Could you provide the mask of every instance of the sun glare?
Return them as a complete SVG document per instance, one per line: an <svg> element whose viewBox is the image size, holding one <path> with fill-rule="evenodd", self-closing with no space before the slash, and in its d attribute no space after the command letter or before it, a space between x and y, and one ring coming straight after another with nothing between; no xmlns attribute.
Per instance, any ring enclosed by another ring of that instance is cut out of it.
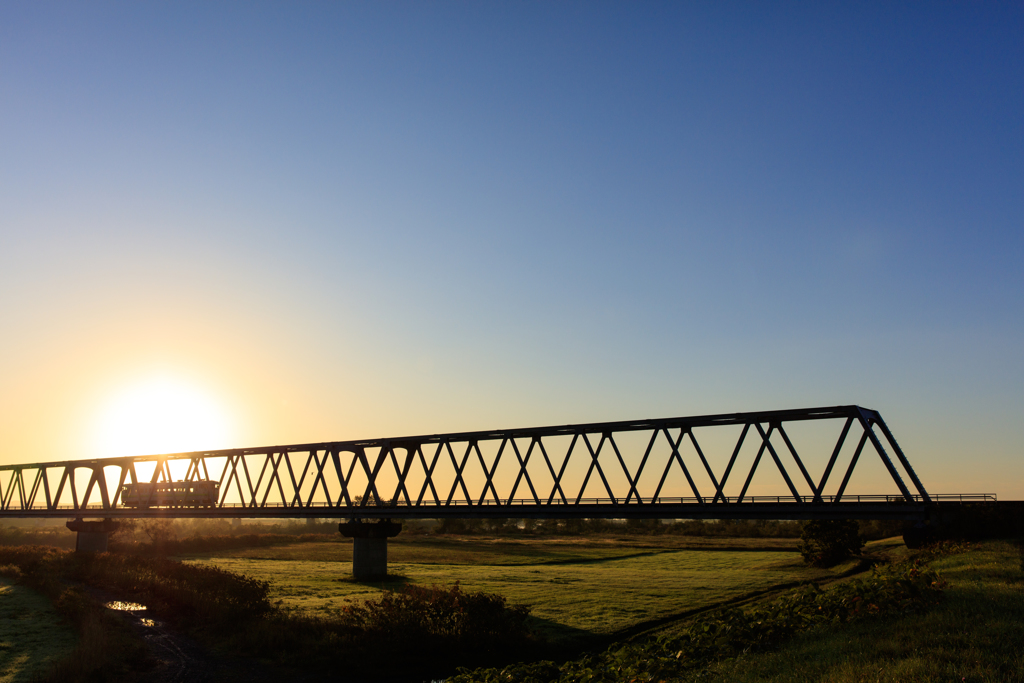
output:
<svg viewBox="0 0 1024 683"><path fill-rule="evenodd" d="M230 422L223 408L209 395L191 385L168 378L159 378L132 387L115 396L101 411L98 423L98 444L100 454L105 457L137 455L227 448L232 446Z"/></svg>

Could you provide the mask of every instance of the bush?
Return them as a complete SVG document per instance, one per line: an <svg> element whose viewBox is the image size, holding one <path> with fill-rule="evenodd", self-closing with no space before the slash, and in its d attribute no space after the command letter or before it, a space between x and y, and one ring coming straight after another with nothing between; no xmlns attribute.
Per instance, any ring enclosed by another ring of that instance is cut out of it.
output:
<svg viewBox="0 0 1024 683"><path fill-rule="evenodd" d="M423 680L440 679L460 665L479 666L513 662L529 656L536 645L527 628L528 608L524 606L509 606L503 596L481 592L465 592L457 583L450 587L423 587L408 586L396 591L384 591L378 598L344 608L334 616L320 616L275 610L265 619L254 620L231 637L230 646L247 655L274 658L287 664L309 670L333 671L340 659L346 662L347 672L358 680Z"/></svg>
<svg viewBox="0 0 1024 683"><path fill-rule="evenodd" d="M860 552L863 542L859 534L859 524L854 520L813 520L804 525L799 549L806 563L818 567L830 567Z"/></svg>
<svg viewBox="0 0 1024 683"><path fill-rule="evenodd" d="M393 646L408 647L413 643L432 647L461 648L477 651L505 647L527 639L528 633L525 622L530 609L523 606L507 606L505 596L480 592L464 592L457 581L451 588L433 586L428 588L409 585L398 591L385 591L378 599L345 608L341 620L358 628L367 636L375 640L390 641Z"/></svg>

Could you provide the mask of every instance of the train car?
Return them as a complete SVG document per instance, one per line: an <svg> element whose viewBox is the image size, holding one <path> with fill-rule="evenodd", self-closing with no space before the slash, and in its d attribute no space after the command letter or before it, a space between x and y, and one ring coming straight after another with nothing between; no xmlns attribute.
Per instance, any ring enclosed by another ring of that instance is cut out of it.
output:
<svg viewBox="0 0 1024 683"><path fill-rule="evenodd" d="M157 507L214 507L219 499L219 482L200 480L198 481L184 481L126 484L121 488L121 504L126 507L142 508Z"/></svg>

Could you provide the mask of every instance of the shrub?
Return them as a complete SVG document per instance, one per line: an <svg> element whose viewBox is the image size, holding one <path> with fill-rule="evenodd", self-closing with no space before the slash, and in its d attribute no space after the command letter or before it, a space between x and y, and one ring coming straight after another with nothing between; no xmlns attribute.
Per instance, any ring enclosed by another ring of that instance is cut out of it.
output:
<svg viewBox="0 0 1024 683"><path fill-rule="evenodd" d="M804 525L799 549L806 563L819 567L827 567L832 566L860 552L863 542L859 534L859 524L853 520L813 520Z"/></svg>
<svg viewBox="0 0 1024 683"><path fill-rule="evenodd" d="M456 583L450 587L405 587L396 591L384 591L378 598L344 608L340 613L332 616L319 616L275 610L265 619L254 620L232 637L231 645L247 655L278 658L282 661L306 669L332 671L339 659L344 659L349 674L359 680L425 680L442 678L460 665L478 666L516 661L528 656L535 643L527 629L528 607L509 606L503 596L481 592L466 592Z"/></svg>
<svg viewBox="0 0 1024 683"><path fill-rule="evenodd" d="M384 591L380 598L344 608L341 621L357 627L370 638L390 641L397 646L417 643L439 647L484 650L507 646L526 639L529 634L525 623L530 608L523 606L507 606L505 596L480 592L464 592L458 582L448 588L434 586L427 588L408 585L397 591Z"/></svg>

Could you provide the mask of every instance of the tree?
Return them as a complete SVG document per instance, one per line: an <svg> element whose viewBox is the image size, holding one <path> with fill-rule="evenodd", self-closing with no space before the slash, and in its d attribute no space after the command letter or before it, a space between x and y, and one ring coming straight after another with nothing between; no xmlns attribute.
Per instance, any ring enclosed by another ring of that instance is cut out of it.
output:
<svg viewBox="0 0 1024 683"><path fill-rule="evenodd" d="M118 520L118 525L114 532L110 534L109 540L127 544L136 540L136 533L139 527L139 520L132 518L124 518Z"/></svg>
<svg viewBox="0 0 1024 683"><path fill-rule="evenodd" d="M150 539L153 546L161 546L167 542L176 538L177 534L173 522L169 519L148 519L142 522L142 530Z"/></svg>
<svg viewBox="0 0 1024 683"><path fill-rule="evenodd" d="M799 549L806 563L818 567L827 567L832 566L860 552L863 545L859 532L859 524L854 520L813 520L804 525Z"/></svg>

